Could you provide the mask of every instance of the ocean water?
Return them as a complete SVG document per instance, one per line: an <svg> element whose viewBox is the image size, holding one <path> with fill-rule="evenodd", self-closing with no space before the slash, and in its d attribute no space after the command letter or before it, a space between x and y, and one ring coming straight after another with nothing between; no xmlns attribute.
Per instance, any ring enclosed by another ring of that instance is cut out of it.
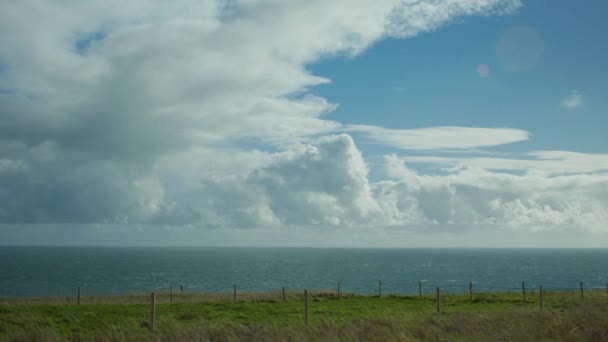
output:
<svg viewBox="0 0 608 342"><path fill-rule="evenodd" d="M0 247L0 296L20 297L73 295L77 287L81 286L83 295L130 294L183 285L185 292L230 292L234 283L240 292L278 291L284 286L289 290L300 290L305 288L333 290L340 281L342 291L370 294L376 293L380 279L383 293L418 294L418 281L422 283L423 292L431 293L437 286L448 292L466 292L471 280L476 291L519 291L524 280L527 288L536 288L541 285L550 290L578 289L581 280L586 288L606 288L608 281L608 249L360 249L272 248L136 248L114 247Z"/></svg>

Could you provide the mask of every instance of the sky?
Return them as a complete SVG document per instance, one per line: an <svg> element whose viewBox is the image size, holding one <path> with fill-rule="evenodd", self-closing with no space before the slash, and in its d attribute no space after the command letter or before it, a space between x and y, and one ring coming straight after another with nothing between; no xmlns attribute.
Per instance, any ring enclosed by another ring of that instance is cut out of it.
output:
<svg viewBox="0 0 608 342"><path fill-rule="evenodd" d="M608 48L605 42L607 2L600 0L575 1L505 0L289 0L218 0L48 1L24 0L0 2L0 245L412 247L605 247L608 243L608 96Z"/></svg>

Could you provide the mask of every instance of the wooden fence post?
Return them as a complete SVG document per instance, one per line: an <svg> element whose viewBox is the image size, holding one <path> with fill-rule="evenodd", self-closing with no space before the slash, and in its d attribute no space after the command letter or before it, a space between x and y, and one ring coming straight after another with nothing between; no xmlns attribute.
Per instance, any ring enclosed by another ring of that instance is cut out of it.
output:
<svg viewBox="0 0 608 342"><path fill-rule="evenodd" d="M173 302L173 288L171 283L170 288L170 304L174 303Z"/></svg>
<svg viewBox="0 0 608 342"><path fill-rule="evenodd" d="M382 295L382 283L380 279L378 283L379 284L379 288L378 293L380 298Z"/></svg>
<svg viewBox="0 0 608 342"><path fill-rule="evenodd" d="M308 291L306 288L304 291L305 310L305 325L308 326Z"/></svg>
<svg viewBox="0 0 608 342"><path fill-rule="evenodd" d="M421 300L422 296L422 285L420 280L418 284L419 286L419 297Z"/></svg>
<svg viewBox="0 0 608 342"><path fill-rule="evenodd" d="M337 296L339 300L341 294L340 291L340 282L338 282L337 285Z"/></svg>
<svg viewBox="0 0 608 342"><path fill-rule="evenodd" d="M540 308L542 311L543 305L543 289L542 285L540 286L539 287L539 302Z"/></svg>
<svg viewBox="0 0 608 342"><path fill-rule="evenodd" d="M77 290L77 305L80 305L80 300L81 294L80 296L81 292L81 287L79 286Z"/></svg>
<svg viewBox="0 0 608 342"><path fill-rule="evenodd" d="M153 291L151 294L151 307L150 326L150 333L153 335L155 332L155 294Z"/></svg>
<svg viewBox="0 0 608 342"><path fill-rule="evenodd" d="M282 287L282 296L284 302L286 300L285 287Z"/></svg>
<svg viewBox="0 0 608 342"><path fill-rule="evenodd" d="M523 301L525 304L526 300L526 293L525 282L522 282L522 291Z"/></svg>
<svg viewBox="0 0 608 342"><path fill-rule="evenodd" d="M237 293L236 284L234 284L233 287L233 301L236 302L237 297Z"/></svg>
<svg viewBox="0 0 608 342"><path fill-rule="evenodd" d="M440 290L439 286L436 290L436 308L438 316L440 316L441 312L440 295Z"/></svg>
<svg viewBox="0 0 608 342"><path fill-rule="evenodd" d="M584 292L583 283L581 280L580 285L580 291L581 301L584 301Z"/></svg>

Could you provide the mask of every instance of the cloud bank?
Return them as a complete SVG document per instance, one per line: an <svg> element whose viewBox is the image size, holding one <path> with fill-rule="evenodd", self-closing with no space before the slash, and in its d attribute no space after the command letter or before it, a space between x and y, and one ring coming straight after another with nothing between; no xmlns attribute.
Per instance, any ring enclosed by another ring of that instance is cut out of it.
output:
<svg viewBox="0 0 608 342"><path fill-rule="evenodd" d="M606 175L597 167L575 167L563 175L515 175L490 171L498 168L471 161L446 175L424 176L412 171L398 156L385 157L386 179L370 181L368 165L350 135L338 132L362 134L372 141L405 150L469 149L529 140L527 131L505 128L443 127L403 130L348 125L327 118L337 105L314 94L314 87L331 81L310 72L307 66L325 58L354 57L383 38L408 38L440 27L462 16L508 14L522 5L516 0L452 0L420 2L411 0L299 1L109 1L69 1L42 3L34 1L2 2L0 8L0 222L4 224L44 223L133 224L203 228L304 227L387 227L391 229L437 230L464 229L473 226L537 230L561 229L606 230ZM569 157L539 154L544 170Z"/></svg>

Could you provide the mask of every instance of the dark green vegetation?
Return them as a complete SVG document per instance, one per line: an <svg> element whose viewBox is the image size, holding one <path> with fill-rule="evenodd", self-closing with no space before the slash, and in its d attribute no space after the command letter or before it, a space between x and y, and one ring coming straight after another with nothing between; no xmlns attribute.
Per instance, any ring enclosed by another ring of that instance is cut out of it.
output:
<svg viewBox="0 0 608 342"><path fill-rule="evenodd" d="M285 302L280 293L243 295L234 303L230 295L175 295L173 304L169 304L168 294L164 294L157 299L156 312L156 339L161 340L198 340L203 341L262 340L313 341L320 340L471 341L528 341L533 340L608 341L608 299L605 291L585 292L585 302L581 302L579 292L547 292L544 297L543 310L539 309L538 292L529 292L525 304L519 293L475 294L471 302L468 295L454 294L442 295L442 315L437 317L435 296L394 296L379 297L346 295L339 299L332 293L313 293L309 303L310 321L307 329L304 324L304 303L301 295L289 293ZM149 330L150 308L148 295L119 297L83 298L79 307L73 298L55 299L2 300L0 308L0 340L150 340Z"/></svg>

